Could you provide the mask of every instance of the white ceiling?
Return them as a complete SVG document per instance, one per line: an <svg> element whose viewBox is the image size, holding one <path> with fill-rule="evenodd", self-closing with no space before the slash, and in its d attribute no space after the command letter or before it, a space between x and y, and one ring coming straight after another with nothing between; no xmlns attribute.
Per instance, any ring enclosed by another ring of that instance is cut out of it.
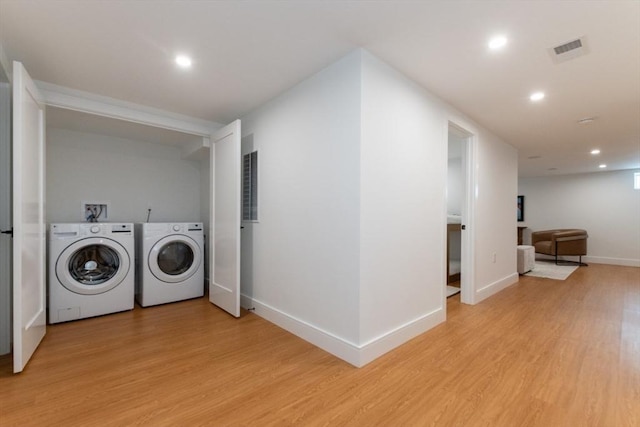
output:
<svg viewBox="0 0 640 427"><path fill-rule="evenodd" d="M240 117L358 47L365 48L462 111L520 150L520 177L597 171L599 162L608 163L608 170L640 168L640 1L208 1L94 1L0 0L0 43L9 59L22 61L35 79L225 124ZM587 55L555 65L546 49L585 35L590 49ZM501 32L510 40L502 52L490 52L486 47L489 38ZM193 56L193 68L187 71L175 68L173 58L179 52ZM544 90L548 96L536 105L527 100L533 90ZM578 125L578 119L597 117L590 125ZM588 153L596 147L603 151L596 159Z"/></svg>

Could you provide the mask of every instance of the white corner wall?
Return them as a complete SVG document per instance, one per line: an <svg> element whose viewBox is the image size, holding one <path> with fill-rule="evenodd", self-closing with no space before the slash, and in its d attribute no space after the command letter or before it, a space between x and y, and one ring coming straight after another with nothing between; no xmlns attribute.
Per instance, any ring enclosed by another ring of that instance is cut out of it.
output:
<svg viewBox="0 0 640 427"><path fill-rule="evenodd" d="M243 142L250 140L253 148L258 150L259 223L244 222L241 277L243 305L255 307L256 313L354 364L354 346L358 341L359 225L359 178L360 66L358 54L352 54L316 74L242 119ZM247 241L252 241L252 248L246 248Z"/></svg>
<svg viewBox="0 0 640 427"><path fill-rule="evenodd" d="M529 243L531 231L559 228L579 228L587 230L589 235L588 244L588 255L582 259L588 262L640 267L640 190L633 190L633 174L639 170L624 170L559 176L524 178L519 179L519 194L525 195L525 221L523 225L528 227L526 238Z"/></svg>
<svg viewBox="0 0 640 427"><path fill-rule="evenodd" d="M447 135L450 120L472 133L474 198L471 234L476 257L472 267L470 302L478 302L517 281L515 200L517 185L517 151L367 52L359 49L242 119L243 138L259 151L259 223L243 223L242 280L243 306L255 308L254 312L359 367L445 320Z"/></svg>
<svg viewBox="0 0 640 427"><path fill-rule="evenodd" d="M471 133L473 194L471 212L473 217L468 219L466 233L471 233L472 252L476 255L470 267L470 303L476 303L516 282L516 220L514 206L517 193L517 150L504 142L369 53L363 52L363 73L361 163L361 285L361 364L366 363L445 319L446 238L448 138L449 121ZM496 252L496 262L491 258Z"/></svg>
<svg viewBox="0 0 640 427"><path fill-rule="evenodd" d="M172 146L115 138L96 134L79 132L63 129L47 128L47 222L81 222L81 205L83 201L109 201L109 222L142 222L146 220L148 207L152 207L151 222L174 221L197 221L201 220L200 199L200 162L182 160L180 148Z"/></svg>
<svg viewBox="0 0 640 427"><path fill-rule="evenodd" d="M367 52L363 52L362 81L362 103L360 253L360 342L364 349L363 364L378 356L385 341L392 348L446 319L443 303L445 255L444 250L443 230L445 226L447 162L441 161L447 157L447 118L444 110L436 103L431 102L423 89Z"/></svg>

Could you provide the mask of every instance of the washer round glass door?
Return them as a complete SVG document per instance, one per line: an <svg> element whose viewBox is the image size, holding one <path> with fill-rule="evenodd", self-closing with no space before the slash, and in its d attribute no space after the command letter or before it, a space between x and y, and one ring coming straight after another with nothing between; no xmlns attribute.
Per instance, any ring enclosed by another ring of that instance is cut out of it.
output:
<svg viewBox="0 0 640 427"><path fill-rule="evenodd" d="M130 264L129 255L123 246L111 239L97 237L79 240L70 245L61 253L56 262L56 274L59 281L64 287L75 293L87 295L101 294L110 290L119 285L129 272Z"/></svg>
<svg viewBox="0 0 640 427"><path fill-rule="evenodd" d="M187 236L183 235L171 235L163 238L154 245L149 254L148 261L149 269L156 278L164 282L171 283L177 283L182 282L190 277L197 271L200 266L201 260L201 251L200 247L194 240Z"/></svg>

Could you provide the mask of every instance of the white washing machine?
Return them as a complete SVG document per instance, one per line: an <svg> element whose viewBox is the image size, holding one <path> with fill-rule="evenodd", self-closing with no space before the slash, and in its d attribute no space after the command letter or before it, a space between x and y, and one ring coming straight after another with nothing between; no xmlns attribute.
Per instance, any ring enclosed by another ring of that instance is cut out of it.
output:
<svg viewBox="0 0 640 427"><path fill-rule="evenodd" d="M135 274L134 270L135 240L133 223L70 223L68 224L51 224L49 232L49 323L57 323L134 309Z"/></svg>
<svg viewBox="0 0 640 427"><path fill-rule="evenodd" d="M137 251L137 276L136 301L143 307L150 306L200 297L204 296L204 236L202 223L142 223L136 225Z"/></svg>

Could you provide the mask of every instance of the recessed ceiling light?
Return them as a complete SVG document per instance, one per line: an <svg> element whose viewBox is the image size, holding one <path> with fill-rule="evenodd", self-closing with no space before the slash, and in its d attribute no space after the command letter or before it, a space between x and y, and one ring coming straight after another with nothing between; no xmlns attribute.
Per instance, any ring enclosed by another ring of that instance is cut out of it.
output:
<svg viewBox="0 0 640 427"><path fill-rule="evenodd" d="M530 95L530 100L536 102L534 101L539 101L543 99L545 96L546 95L542 92L535 92Z"/></svg>
<svg viewBox="0 0 640 427"><path fill-rule="evenodd" d="M593 155L595 155L600 154L600 150L598 149L594 149L589 152Z"/></svg>
<svg viewBox="0 0 640 427"><path fill-rule="evenodd" d="M492 50L498 50L504 47L507 43L507 38L503 36L496 36L489 40L488 47Z"/></svg>
<svg viewBox="0 0 640 427"><path fill-rule="evenodd" d="M182 68L190 68L192 64L192 63L191 59L187 56L183 55L177 55L175 59L176 64Z"/></svg>
<svg viewBox="0 0 640 427"><path fill-rule="evenodd" d="M558 169L554 167L549 168L546 170L550 171L554 171Z"/></svg>
<svg viewBox="0 0 640 427"><path fill-rule="evenodd" d="M607 167L607 165L605 164L600 164L599 167L600 168L602 169Z"/></svg>
<svg viewBox="0 0 640 427"><path fill-rule="evenodd" d="M534 156L529 156L528 159L539 159L542 157L538 155L532 155Z"/></svg>

